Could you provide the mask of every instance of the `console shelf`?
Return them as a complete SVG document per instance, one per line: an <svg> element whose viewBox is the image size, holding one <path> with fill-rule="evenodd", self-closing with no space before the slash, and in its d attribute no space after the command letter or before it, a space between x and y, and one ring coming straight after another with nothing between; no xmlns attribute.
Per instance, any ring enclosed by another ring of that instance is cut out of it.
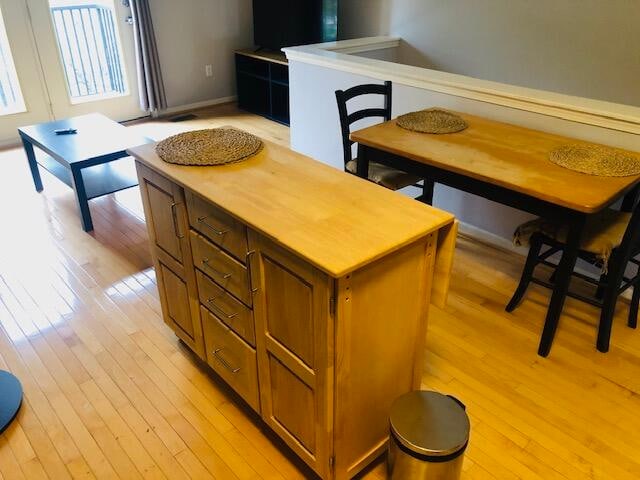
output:
<svg viewBox="0 0 640 480"><path fill-rule="evenodd" d="M280 52L244 50L235 52L236 73L238 105L241 109L249 111L289 126L289 92L288 65L285 55Z"/></svg>

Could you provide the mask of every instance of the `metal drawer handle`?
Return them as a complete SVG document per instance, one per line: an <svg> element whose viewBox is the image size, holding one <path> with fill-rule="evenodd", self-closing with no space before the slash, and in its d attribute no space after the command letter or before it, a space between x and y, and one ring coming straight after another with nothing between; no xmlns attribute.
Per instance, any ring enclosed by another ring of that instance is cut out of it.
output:
<svg viewBox="0 0 640 480"><path fill-rule="evenodd" d="M205 221L208 217L206 216L202 216L197 218L197 221L202 224L206 226L210 229L217 235L221 236L229 232L227 231L229 230L218 230L218 228L211 224Z"/></svg>
<svg viewBox="0 0 640 480"><path fill-rule="evenodd" d="M219 362L227 369L232 373L234 374L238 373L241 369L240 367L235 368L230 365L219 353L223 350L223 348L219 348L215 350L214 351L214 355Z"/></svg>
<svg viewBox="0 0 640 480"><path fill-rule="evenodd" d="M246 253L245 262L246 263L249 275L250 289L251 294L253 295L257 293L259 289L255 287L253 287L253 280L251 262L251 257L255 254L255 250L251 250Z"/></svg>
<svg viewBox="0 0 640 480"><path fill-rule="evenodd" d="M177 209L178 203L174 202L170 205L171 209L172 219L174 229L174 233L176 237L181 239L184 238L184 234L180 233L178 226Z"/></svg>
<svg viewBox="0 0 640 480"><path fill-rule="evenodd" d="M214 303L218 298L222 297L222 293L221 295L207 299L207 303L222 316L229 320L230 320L234 318L239 314L235 313L229 314L227 313L220 307Z"/></svg>
<svg viewBox="0 0 640 480"><path fill-rule="evenodd" d="M223 273L209 265L209 260L208 258L204 258L201 263L205 266L214 273L214 274L219 276L226 280L227 279L229 279L232 275L232 273Z"/></svg>

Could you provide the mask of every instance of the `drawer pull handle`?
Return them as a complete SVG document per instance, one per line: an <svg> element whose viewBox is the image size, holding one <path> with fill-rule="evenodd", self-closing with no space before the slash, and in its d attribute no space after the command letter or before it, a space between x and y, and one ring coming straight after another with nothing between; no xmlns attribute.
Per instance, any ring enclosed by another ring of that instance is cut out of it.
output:
<svg viewBox="0 0 640 480"><path fill-rule="evenodd" d="M219 295L219 296L207 299L207 303L219 314L229 320L230 320L234 318L239 314L235 313L229 314L227 313L220 307L214 303L216 299L220 298L223 295Z"/></svg>
<svg viewBox="0 0 640 480"><path fill-rule="evenodd" d="M176 237L180 239L184 238L184 234L180 233L178 225L177 210L178 203L174 202L170 205L171 209L172 219L174 229L174 233Z"/></svg>
<svg viewBox="0 0 640 480"><path fill-rule="evenodd" d="M232 273L226 273L226 274L214 268L209 264L209 259L205 257L202 261L203 266L207 267L211 272L226 280L227 279L229 279L232 275Z"/></svg>
<svg viewBox="0 0 640 480"><path fill-rule="evenodd" d="M230 365L219 353L224 349L221 348L217 348L219 349L214 350L214 355L219 362L227 369L232 373L234 374L238 373L241 369L240 367L235 368Z"/></svg>
<svg viewBox="0 0 640 480"><path fill-rule="evenodd" d="M224 235L229 232L227 231L229 230L219 230L218 228L211 224L205 221L207 217L206 216L202 216L197 218L197 221L212 230L215 234L220 236Z"/></svg>
<svg viewBox="0 0 640 480"><path fill-rule="evenodd" d="M253 287L253 280L252 272L251 261L250 261L253 254L255 254L255 250L251 250L246 253L245 262L247 265L249 275L250 285L250 292L253 296L254 295L258 292L258 288Z"/></svg>

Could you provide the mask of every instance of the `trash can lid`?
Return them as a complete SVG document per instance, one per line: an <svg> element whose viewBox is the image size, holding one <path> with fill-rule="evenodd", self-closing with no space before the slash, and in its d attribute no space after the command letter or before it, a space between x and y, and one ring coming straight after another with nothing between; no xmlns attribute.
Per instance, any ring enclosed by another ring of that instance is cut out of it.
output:
<svg viewBox="0 0 640 480"><path fill-rule="evenodd" d="M390 417L390 425L392 433L397 440L408 449L418 454L433 456L445 456L453 454L464 448L468 441L470 429L469 419L463 407L455 400L445 395L430 391L414 391L399 397L392 405Z"/></svg>

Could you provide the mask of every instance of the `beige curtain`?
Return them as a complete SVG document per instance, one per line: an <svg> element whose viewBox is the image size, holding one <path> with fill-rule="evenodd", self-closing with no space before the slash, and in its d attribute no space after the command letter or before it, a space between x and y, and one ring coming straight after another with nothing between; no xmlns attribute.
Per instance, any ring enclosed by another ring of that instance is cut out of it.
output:
<svg viewBox="0 0 640 480"><path fill-rule="evenodd" d="M157 47L148 0L130 0L134 32L136 60L137 64L137 74L141 108L145 111L155 111L165 109L167 105Z"/></svg>

